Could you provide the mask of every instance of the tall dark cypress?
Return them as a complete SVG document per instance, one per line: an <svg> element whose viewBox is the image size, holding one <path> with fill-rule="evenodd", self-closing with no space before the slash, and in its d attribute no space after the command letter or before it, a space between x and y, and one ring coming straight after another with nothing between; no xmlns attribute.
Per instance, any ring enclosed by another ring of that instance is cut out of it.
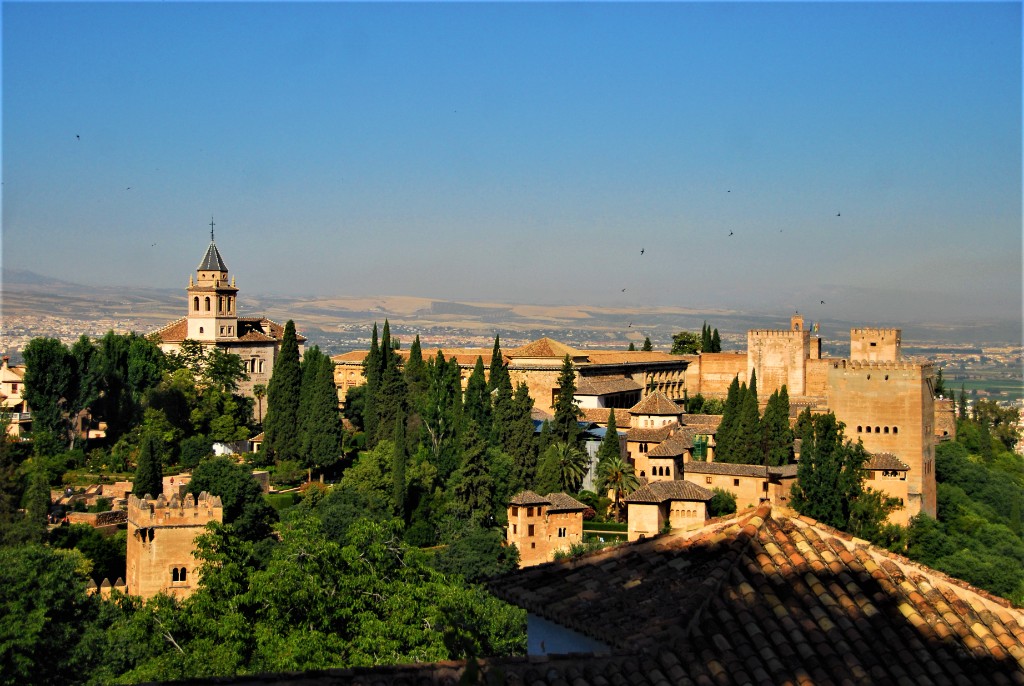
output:
<svg viewBox="0 0 1024 686"><path fill-rule="evenodd" d="M159 437L148 431L143 437L137 462L137 466L133 481L133 494L140 498L149 495L155 498L162 494L162 464Z"/></svg>
<svg viewBox="0 0 1024 686"><path fill-rule="evenodd" d="M327 357L322 354L318 346L313 346L305 351L300 363L301 381L297 419L299 448L300 454L308 457L313 437L318 428L315 422L312 410L314 400L316 381L320 367L320 357Z"/></svg>
<svg viewBox="0 0 1024 686"><path fill-rule="evenodd" d="M727 396L723 409L722 418L715 435L715 461L727 462L732 461L735 441L735 428L737 424L741 398L741 391L738 375L732 381L728 389Z"/></svg>
<svg viewBox="0 0 1024 686"><path fill-rule="evenodd" d="M647 352L653 351L653 346L651 341L649 337L645 337L645 339L641 350Z"/></svg>
<svg viewBox="0 0 1024 686"><path fill-rule="evenodd" d="M492 392L501 386L504 380L510 380L507 365L505 364L501 350L499 337L496 333L491 355L487 385L488 392Z"/></svg>
<svg viewBox="0 0 1024 686"><path fill-rule="evenodd" d="M721 351L721 341L717 327L713 331L711 341L711 352L717 353Z"/></svg>
<svg viewBox="0 0 1024 686"><path fill-rule="evenodd" d="M570 356L566 354L563 361L563 365L558 379L559 389L554 408L554 416L551 429L556 439L575 445L580 433L578 421L583 415L574 397L576 392L575 371Z"/></svg>
<svg viewBox="0 0 1024 686"><path fill-rule="evenodd" d="M756 370L751 375L750 382L740 404L738 420L735 431L732 461L745 464L763 464L762 437L756 381Z"/></svg>
<svg viewBox="0 0 1024 686"><path fill-rule="evenodd" d="M787 387L783 385L781 389L772 394L766 407L762 422L762 433L765 459L764 463L769 466L779 466L792 462L793 438L789 423L789 404Z"/></svg>
<svg viewBox="0 0 1024 686"><path fill-rule="evenodd" d="M343 431L338 405L337 390L334 380L334 362L326 355L322 353L316 357L316 368L312 380L309 407L310 418L308 438L303 442L303 456L308 468L323 469L331 466L337 462L341 455Z"/></svg>
<svg viewBox="0 0 1024 686"><path fill-rule="evenodd" d="M701 352L712 352L712 341L711 330L706 321L705 321L702 328L701 339Z"/></svg>
<svg viewBox="0 0 1024 686"><path fill-rule="evenodd" d="M294 322L289 319L285 327L279 356L275 362L268 388L268 409L264 424L265 430L265 447L271 459L277 461L299 459L298 413L302 379L301 374L298 346Z"/></svg>
<svg viewBox="0 0 1024 686"><path fill-rule="evenodd" d="M378 331L376 321L373 327L370 351L363 363L363 372L366 380L363 407L363 424L365 435L369 439L375 436L377 424L376 400L381 381L381 351L378 341Z"/></svg>
<svg viewBox="0 0 1024 686"><path fill-rule="evenodd" d="M500 447L513 458L513 469L514 493L532 486L536 468L537 456L537 447L534 437L534 426L532 416L533 400L524 381L518 385L511 403L512 409L510 413L508 430L502 432L503 440Z"/></svg>
<svg viewBox="0 0 1024 686"><path fill-rule="evenodd" d="M464 396L464 414L467 419L475 421L482 437L489 438L491 425L491 403L483 365L482 357L478 356L474 369L468 380Z"/></svg>
<svg viewBox="0 0 1024 686"><path fill-rule="evenodd" d="M402 370L408 387L410 406L414 407L418 406L419 398L427 386L427 373L426 364L423 359L420 340L417 334L409 350L409 355Z"/></svg>
<svg viewBox="0 0 1024 686"><path fill-rule="evenodd" d="M404 414L398 416L393 424L393 454L392 458L393 504L396 515L404 521L408 521L407 502L406 468L407 460L405 422Z"/></svg>
<svg viewBox="0 0 1024 686"><path fill-rule="evenodd" d="M604 438L602 441L597 454L599 465L610 459L622 457L620 443L616 423L615 409L611 409Z"/></svg>

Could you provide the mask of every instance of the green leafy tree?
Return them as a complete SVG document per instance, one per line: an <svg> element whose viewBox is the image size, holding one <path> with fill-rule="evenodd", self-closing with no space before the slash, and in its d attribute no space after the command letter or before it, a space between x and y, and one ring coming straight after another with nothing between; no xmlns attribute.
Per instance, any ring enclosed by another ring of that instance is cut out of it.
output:
<svg viewBox="0 0 1024 686"><path fill-rule="evenodd" d="M438 569L446 574L457 574L470 583L483 583L491 578L518 570L519 555L516 547L507 545L499 531L470 522L461 530L455 538L438 553L435 564Z"/></svg>
<svg viewBox="0 0 1024 686"><path fill-rule="evenodd" d="M55 338L33 338L23 350L25 367L23 397L32 409L34 431L48 433L60 441L67 441L73 437L69 414L71 401L77 399L79 391L77 381L76 361L65 345Z"/></svg>
<svg viewBox="0 0 1024 686"><path fill-rule="evenodd" d="M653 346L651 341L649 337L645 337L643 345L641 349L642 351L649 352L653 351Z"/></svg>
<svg viewBox="0 0 1024 686"><path fill-rule="evenodd" d="M493 521L494 514L493 507L494 484L488 469L488 445L476 423L468 421L465 434L462 463L453 478L454 484L454 498L459 516L485 524Z"/></svg>
<svg viewBox="0 0 1024 686"><path fill-rule="evenodd" d="M601 463L607 459L618 458L622 457L620 441L617 429L615 411L611 408L605 434L598 451L597 456L599 467Z"/></svg>
<svg viewBox="0 0 1024 686"><path fill-rule="evenodd" d="M160 441L154 433L147 433L143 437L139 452L136 469L133 481L133 494L141 498L147 495L156 498L163 492L163 468Z"/></svg>
<svg viewBox="0 0 1024 686"><path fill-rule="evenodd" d="M708 517L718 517L737 512L737 506L735 494L720 488L712 488L714 494L712 498L707 504L707 511Z"/></svg>
<svg viewBox="0 0 1024 686"><path fill-rule="evenodd" d="M432 360L428 370L429 386L424 398L422 413L424 441L428 448L431 461L437 469L441 479L447 479L458 465L460 454L458 435L462 419L462 398L460 372L456 359L446 361L439 349L436 358Z"/></svg>
<svg viewBox="0 0 1024 686"><path fill-rule="evenodd" d="M573 493L578 491L589 466L589 459L586 453L574 444L563 441L555 441L544 451L539 460L535 488L547 493L562 491L568 493Z"/></svg>
<svg viewBox="0 0 1024 686"><path fill-rule="evenodd" d="M285 327L279 356L274 365L268 389L268 411L264 422L265 434L264 449L273 461L298 460L299 454L298 413L302 378L300 365L298 345L294 322L289 319Z"/></svg>
<svg viewBox="0 0 1024 686"><path fill-rule="evenodd" d="M262 425L263 419L263 400L267 394L267 388L266 384L255 384L253 387L253 395L257 403L257 413L256 418L258 423Z"/></svg>
<svg viewBox="0 0 1024 686"><path fill-rule="evenodd" d="M693 355L701 352L702 348L701 337L695 333L690 331L681 331L673 335L672 340L672 347L670 351L673 354Z"/></svg>
<svg viewBox="0 0 1024 686"><path fill-rule="evenodd" d="M584 416L574 396L576 392L575 372L570 356L566 354L563 361L563 365L558 378L558 390L554 407L554 417L550 428L558 440L575 445L579 439L580 431L578 421Z"/></svg>
<svg viewBox="0 0 1024 686"><path fill-rule="evenodd" d="M221 497L225 524L230 524L235 532L245 540L256 541L267 538L271 533L271 526L279 517L263 496L262 489L247 467L238 464L226 457L215 457L199 464L193 472L187 490L196 496L203 492Z"/></svg>
<svg viewBox="0 0 1024 686"><path fill-rule="evenodd" d="M393 442L392 474L394 511L403 522L407 520L407 489L406 470L408 459L406 442L405 421L404 416L399 416L394 423L392 443Z"/></svg>
<svg viewBox="0 0 1024 686"><path fill-rule="evenodd" d="M863 466L869 456L861 444L844 440L842 423L837 421L833 413L812 416L802 436L801 456L798 466L798 483L792 488L792 504L799 512L842 530L848 530L852 508L863 492ZM861 515L867 515L867 508L863 508ZM861 521L859 526L869 526Z"/></svg>

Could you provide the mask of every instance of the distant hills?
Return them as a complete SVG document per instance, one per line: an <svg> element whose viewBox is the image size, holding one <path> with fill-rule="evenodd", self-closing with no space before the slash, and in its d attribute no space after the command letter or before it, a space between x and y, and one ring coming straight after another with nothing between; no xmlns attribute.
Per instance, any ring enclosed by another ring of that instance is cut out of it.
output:
<svg viewBox="0 0 1024 686"><path fill-rule="evenodd" d="M658 346L669 345L672 334L682 329L699 331L704 321L719 329L728 348L745 348L748 328L786 329L791 312L748 312L728 310L703 310L696 307L644 307L638 308L567 305L552 306L498 302L448 301L412 296L318 296L296 297L253 293L243 290L238 301L240 316L262 315L281 322L291 318L311 340L327 350L350 349L367 335L373 323L389 319L393 328L410 334L431 331L438 339L450 334L453 345L478 337L482 340L497 333L504 337L527 339L546 334L574 345L626 346L630 342L641 343L646 335ZM86 286L25 270L4 268L1 275L0 291L4 318L42 316L89 322L124 321L137 331L149 331L186 314L185 288L169 289ZM874 322L821 319L820 332L828 347L837 346L845 355L851 327L878 325L902 328L904 340L968 344L1020 344L1019 321L989 321L945 323Z"/></svg>

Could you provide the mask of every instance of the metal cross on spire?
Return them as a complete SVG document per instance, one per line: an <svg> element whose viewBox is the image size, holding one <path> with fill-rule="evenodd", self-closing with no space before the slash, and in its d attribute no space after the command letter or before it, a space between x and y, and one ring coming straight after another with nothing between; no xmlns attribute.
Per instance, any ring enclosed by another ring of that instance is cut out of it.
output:
<svg viewBox="0 0 1024 686"><path fill-rule="evenodd" d="M214 223L212 215L210 224L211 228L211 242L214 242Z"/></svg>

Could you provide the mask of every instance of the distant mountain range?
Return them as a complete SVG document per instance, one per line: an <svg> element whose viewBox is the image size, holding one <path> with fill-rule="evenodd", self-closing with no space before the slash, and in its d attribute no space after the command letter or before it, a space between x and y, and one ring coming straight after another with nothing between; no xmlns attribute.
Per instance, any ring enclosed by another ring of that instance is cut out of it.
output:
<svg viewBox="0 0 1024 686"><path fill-rule="evenodd" d="M620 308L576 305L552 306L490 302L447 301L411 296L322 296L296 297L242 292L239 299L239 315L263 315L280 322L292 318L313 343L322 338L327 348L346 347L337 341L365 337L374 322L391 321L392 328L417 333L429 330L438 338L451 331L453 341L478 336L528 338L548 335L570 343L614 346L641 343L647 335L658 345L667 345L673 333L682 330L699 331L704 321L719 329L725 339L745 348L745 332L751 328L788 329L789 312L759 313L677 307ZM84 321L128 320L138 331L150 331L187 313L184 289L130 288L80 285L22 269L3 269L0 273L0 290L4 317L37 315ZM822 319L819 330L828 347L847 348L850 328L875 325L903 328L903 340L942 342L953 344L994 343L1021 345L1020 322L992 321L946 323L856 322Z"/></svg>

